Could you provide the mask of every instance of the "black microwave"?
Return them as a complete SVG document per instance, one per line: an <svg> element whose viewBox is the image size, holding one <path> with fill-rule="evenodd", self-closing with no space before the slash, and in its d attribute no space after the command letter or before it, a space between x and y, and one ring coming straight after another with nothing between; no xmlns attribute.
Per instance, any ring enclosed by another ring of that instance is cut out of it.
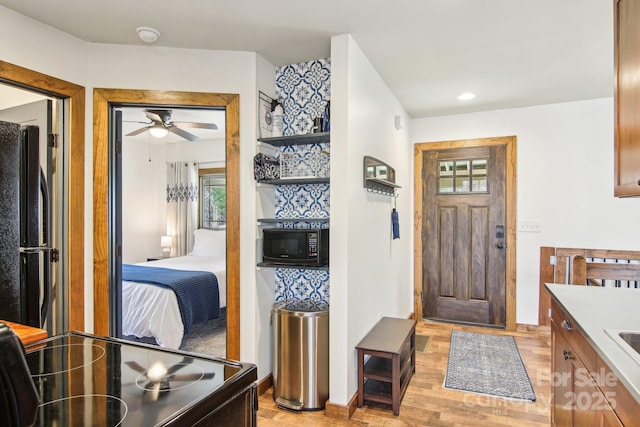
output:
<svg viewBox="0 0 640 427"><path fill-rule="evenodd" d="M263 261L266 263L321 267L329 265L329 229L263 229Z"/></svg>

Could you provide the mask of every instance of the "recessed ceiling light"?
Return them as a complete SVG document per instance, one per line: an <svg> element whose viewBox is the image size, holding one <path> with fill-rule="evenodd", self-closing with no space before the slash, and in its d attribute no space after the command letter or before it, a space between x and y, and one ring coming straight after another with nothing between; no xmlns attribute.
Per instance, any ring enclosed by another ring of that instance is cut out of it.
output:
<svg viewBox="0 0 640 427"><path fill-rule="evenodd" d="M466 92L457 96L457 99L463 101L474 99L476 96L476 94L470 92Z"/></svg>
<svg viewBox="0 0 640 427"><path fill-rule="evenodd" d="M160 34L159 30L149 27L137 27L136 30L140 39L144 42L151 43L156 42Z"/></svg>

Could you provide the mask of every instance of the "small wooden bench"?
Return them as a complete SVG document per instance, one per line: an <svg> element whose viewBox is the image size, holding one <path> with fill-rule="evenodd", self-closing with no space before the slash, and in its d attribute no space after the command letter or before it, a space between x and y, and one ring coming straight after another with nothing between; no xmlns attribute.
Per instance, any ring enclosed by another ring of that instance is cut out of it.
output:
<svg viewBox="0 0 640 427"><path fill-rule="evenodd" d="M394 415L399 415L399 409L401 400L412 376L415 372L415 320L383 317L356 347L358 354L358 407L362 407L365 400L392 405ZM365 361L366 356L371 356Z"/></svg>

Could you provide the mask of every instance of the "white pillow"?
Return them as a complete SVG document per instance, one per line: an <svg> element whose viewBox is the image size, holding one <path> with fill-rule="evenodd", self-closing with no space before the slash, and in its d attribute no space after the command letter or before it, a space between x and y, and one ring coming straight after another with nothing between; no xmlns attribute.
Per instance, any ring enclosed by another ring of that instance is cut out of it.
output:
<svg viewBox="0 0 640 427"><path fill-rule="evenodd" d="M225 255L226 251L226 232L223 230L198 229L194 231L194 244L193 249L190 255L195 256L220 257Z"/></svg>

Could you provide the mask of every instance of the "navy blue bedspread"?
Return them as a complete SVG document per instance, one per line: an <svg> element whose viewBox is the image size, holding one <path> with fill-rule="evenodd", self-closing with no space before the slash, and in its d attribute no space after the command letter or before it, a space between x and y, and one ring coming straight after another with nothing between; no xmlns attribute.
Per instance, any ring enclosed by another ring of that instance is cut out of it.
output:
<svg viewBox="0 0 640 427"><path fill-rule="evenodd" d="M176 295L184 326L185 333L190 333L193 324L220 317L219 291L217 278L212 272L176 270L165 268L122 264L122 280L127 281L144 283L171 288Z"/></svg>

